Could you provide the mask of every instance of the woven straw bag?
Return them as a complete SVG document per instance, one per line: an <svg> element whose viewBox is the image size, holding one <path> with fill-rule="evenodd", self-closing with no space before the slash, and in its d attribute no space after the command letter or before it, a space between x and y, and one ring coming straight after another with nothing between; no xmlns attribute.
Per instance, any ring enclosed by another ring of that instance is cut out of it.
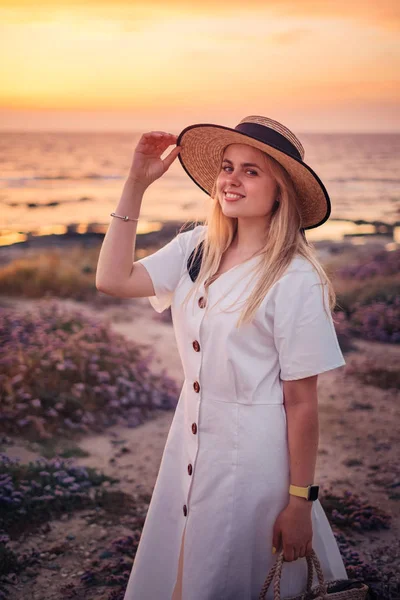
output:
<svg viewBox="0 0 400 600"><path fill-rule="evenodd" d="M367 600L369 589L367 585L360 581L354 580L337 580L325 582L324 577L320 563L316 553L313 549L311 554L306 556L308 570L308 574L306 592L299 595L282 599L280 593L280 582L282 571L284 552L281 550L274 565L271 567L259 596L259 600L265 600L265 596L273 580L274 600ZM313 568L315 568L318 579L318 585L312 588L313 576Z"/></svg>

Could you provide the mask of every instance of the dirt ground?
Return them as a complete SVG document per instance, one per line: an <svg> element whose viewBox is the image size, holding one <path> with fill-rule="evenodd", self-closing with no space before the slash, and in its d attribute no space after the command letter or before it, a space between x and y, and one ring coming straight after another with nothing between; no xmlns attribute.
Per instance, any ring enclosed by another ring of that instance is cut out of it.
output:
<svg viewBox="0 0 400 600"><path fill-rule="evenodd" d="M365 561L375 564L398 561L400 556L400 466L398 454L398 436L400 407L398 390L387 390L365 385L345 373L345 367L319 375L320 441L315 481L339 492L347 489L392 514L391 529L356 535L356 549ZM10 600L54 600L66 597L105 600L110 592L109 588L90 588L81 595L68 595L68 583L79 584L79 578L89 566L116 538L126 535L138 535L140 521L147 508L146 504L142 505L141 514L135 515L118 505L118 494L114 508L98 511L84 510L44 525L39 532L22 536L18 541L13 541L10 547L19 552L26 552L35 547L40 549L42 561L39 569L26 570L10 589ZM134 429L120 426L112 427L100 435L84 435L77 444L90 455L74 460L78 463L96 468L113 477L120 479L120 483L110 486L134 497L139 493L151 495L158 471L164 446L174 412L156 411L153 419ZM171 324L161 321L146 299L136 299L130 304L100 310L84 304L85 310L111 320L113 329L127 338L156 348L157 361L152 368L165 369L181 385L183 381L183 373ZM380 343L357 341L353 352L346 354L345 358L355 357L361 361L376 354L385 353L398 360L400 356L400 348ZM14 439L4 452L25 462L39 457L38 449L21 439ZM82 304L69 301L65 305L82 308ZM19 304L28 306L31 301L23 300ZM137 521L138 529L132 529Z"/></svg>

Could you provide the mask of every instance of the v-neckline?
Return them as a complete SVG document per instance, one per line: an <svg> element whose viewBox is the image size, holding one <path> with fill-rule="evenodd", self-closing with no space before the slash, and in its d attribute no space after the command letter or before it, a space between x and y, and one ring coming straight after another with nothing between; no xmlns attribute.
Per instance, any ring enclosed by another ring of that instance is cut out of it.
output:
<svg viewBox="0 0 400 600"><path fill-rule="evenodd" d="M208 287L208 289L209 289L216 283L220 280L220 278L237 268L242 266L246 264L255 259L260 257L260 255L256 255L254 256L249 258L242 262L235 265L234 265L227 270L220 274Z"/></svg>

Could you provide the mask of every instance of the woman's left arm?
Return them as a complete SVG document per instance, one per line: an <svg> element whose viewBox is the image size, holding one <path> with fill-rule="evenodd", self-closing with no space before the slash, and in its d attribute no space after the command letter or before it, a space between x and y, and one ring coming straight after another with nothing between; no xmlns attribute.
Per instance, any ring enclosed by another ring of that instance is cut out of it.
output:
<svg viewBox="0 0 400 600"><path fill-rule="evenodd" d="M284 404L287 418L288 442L290 457L290 483L299 486L307 486L314 483L319 437L317 382L318 375L305 378L283 382ZM290 501L297 505L311 507L312 501L290 495Z"/></svg>
<svg viewBox="0 0 400 600"><path fill-rule="evenodd" d="M300 379L283 381L284 403L287 417L288 445L290 460L290 484L305 487L314 483L315 469L317 457L319 433L317 385L317 375ZM273 535L273 546L278 550L283 548L285 561L292 561L309 553L312 548L312 522L311 518L312 502L300 497L290 495L288 504L278 517L275 523Z"/></svg>
<svg viewBox="0 0 400 600"><path fill-rule="evenodd" d="M318 420L317 375L346 364L336 334L332 316L329 310L328 285L321 286L320 278L315 269L300 268L289 271L274 284L265 307L266 327L272 332L279 359L280 378L283 383L284 402L287 416L288 446L290 457L290 484L304 486L314 483L314 472L316 464L319 432ZM291 561L310 553L312 549L312 501L290 495L288 504L278 517L273 536L273 546L280 548L282 536L285 560Z"/></svg>

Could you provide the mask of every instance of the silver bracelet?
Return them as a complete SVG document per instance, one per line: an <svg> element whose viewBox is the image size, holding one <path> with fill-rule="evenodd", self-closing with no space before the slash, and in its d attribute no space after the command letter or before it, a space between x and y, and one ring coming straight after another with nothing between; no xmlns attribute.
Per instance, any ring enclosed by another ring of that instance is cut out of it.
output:
<svg viewBox="0 0 400 600"><path fill-rule="evenodd" d="M113 212L109 214L111 215L109 216L116 217L117 217L125 221L137 221L140 219L138 218L131 218L127 216L122 216L117 214Z"/></svg>

